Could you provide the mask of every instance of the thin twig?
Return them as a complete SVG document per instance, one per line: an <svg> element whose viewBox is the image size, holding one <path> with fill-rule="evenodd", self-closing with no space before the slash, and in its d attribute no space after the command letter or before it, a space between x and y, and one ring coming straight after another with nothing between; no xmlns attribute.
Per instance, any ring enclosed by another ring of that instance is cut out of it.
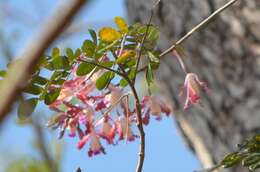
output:
<svg viewBox="0 0 260 172"><path fill-rule="evenodd" d="M147 37L151 22L153 15L154 11L153 13L153 10L155 6L153 6L153 8L151 10L151 14L149 20L147 24L147 29L146 27L145 33L142 39L140 44L140 48L137 55L137 61L136 65L135 72L137 74L141 58L142 54L143 46L144 48L144 43ZM133 81L135 84L136 76L133 78ZM157 2L156 4L158 4Z"/></svg>
<svg viewBox="0 0 260 172"><path fill-rule="evenodd" d="M130 79L128 80L129 84L130 87L133 93L135 100L135 106L137 114L137 127L139 131L140 136L140 140L139 155L138 162L136 168L136 172L142 172L144 162L145 154L145 133L143 128L142 117L141 106L139 98L134 84L135 84L135 82L136 76L135 76L132 83ZM141 45L139 52L136 66L135 73L137 76L140 60L142 54L142 50L144 45L144 42L147 36L149 29L149 28L153 15L154 8L160 3L160 0L158 0L153 6L151 10L151 13L147 28L144 36L142 40Z"/></svg>
<svg viewBox="0 0 260 172"><path fill-rule="evenodd" d="M195 32L199 30L205 25L209 22L219 14L227 8L236 2L238 0L230 0L230 1L218 9L205 19L200 23L194 27L187 33L182 37L174 44L170 47L161 53L160 56L161 57L169 53L179 45L181 44Z"/></svg>
<svg viewBox="0 0 260 172"><path fill-rule="evenodd" d="M21 90L25 83L33 72L34 72L35 66L40 58L44 52L49 46L62 32L67 24L69 24L75 15L79 10L88 0L70 0L63 3L56 9L54 14L45 22L44 21L43 26L34 39L31 40L24 49L22 53L17 58L24 58L18 62L14 63L9 70L5 78L0 86L1 93L0 91L0 124L4 120L11 107L13 103L21 92Z"/></svg>

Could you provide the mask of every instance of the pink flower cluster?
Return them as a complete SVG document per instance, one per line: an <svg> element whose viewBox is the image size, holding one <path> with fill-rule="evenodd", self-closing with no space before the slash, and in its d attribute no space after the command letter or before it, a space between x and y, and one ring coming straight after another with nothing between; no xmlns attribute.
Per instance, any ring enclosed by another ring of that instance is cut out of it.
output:
<svg viewBox="0 0 260 172"><path fill-rule="evenodd" d="M48 107L57 112L55 123L51 122L48 123L49 127L60 128L60 139L64 134L68 130L70 138L71 137L79 136L78 146L77 144L78 149L82 149L87 144L89 144L88 156L96 155L101 153L105 154L105 150L101 143L105 141L108 145L116 145L121 140L133 141L140 136L134 134L133 126L136 122L136 109L130 108L126 97L123 91L120 87L111 84L103 91L97 91L95 84L96 80L104 71L100 70L95 73L91 73L85 76L77 76L75 71L76 71L77 65L72 69L71 76L63 85L59 97ZM145 96L141 102L143 123L147 125L152 114L158 120L162 118L162 112L168 116L170 113L170 107L163 101L154 96Z"/></svg>

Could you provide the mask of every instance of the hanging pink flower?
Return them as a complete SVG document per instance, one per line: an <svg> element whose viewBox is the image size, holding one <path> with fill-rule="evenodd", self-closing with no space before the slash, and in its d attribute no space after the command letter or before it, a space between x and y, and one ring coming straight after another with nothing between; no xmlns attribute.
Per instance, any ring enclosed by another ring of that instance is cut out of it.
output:
<svg viewBox="0 0 260 172"><path fill-rule="evenodd" d="M94 155L97 155L101 153L105 154L105 151L100 142L100 139L98 134L97 134L93 129L90 133L84 136L83 137L78 143L78 149L82 149L88 140L90 141L90 147L88 152L88 156L91 157Z"/></svg>
<svg viewBox="0 0 260 172"><path fill-rule="evenodd" d="M92 123L93 123L94 119L94 109L90 106L89 105L83 109L82 112L81 112L78 114L79 118L79 122L83 124Z"/></svg>
<svg viewBox="0 0 260 172"><path fill-rule="evenodd" d="M142 108L144 113L143 122L147 125L149 123L150 115L155 116L156 119L159 120L162 118L162 113L166 114L166 116L169 116L170 112L171 114L171 109L169 105L165 102L163 101L159 98L155 96L144 96L144 97L141 103L142 104ZM146 113L145 111L146 109Z"/></svg>
<svg viewBox="0 0 260 172"><path fill-rule="evenodd" d="M186 98L184 108L184 110L189 109L187 108L191 105L189 104L199 103L200 99L201 91L207 91L208 89L205 83L200 80L196 74L192 73L187 73L185 79L184 85L184 89L186 89Z"/></svg>
<svg viewBox="0 0 260 172"><path fill-rule="evenodd" d="M110 118L111 117L105 116L95 125L99 125L101 126L100 137L106 140L108 144L113 144L113 141L115 137L116 132L116 128L114 123L113 122Z"/></svg>
<svg viewBox="0 0 260 172"><path fill-rule="evenodd" d="M133 134L133 132L131 128L131 121L124 116L120 115L122 116L119 116L116 122L116 126L117 132L119 135L119 140L127 139L125 140L129 141L134 141L138 136Z"/></svg>
<svg viewBox="0 0 260 172"><path fill-rule="evenodd" d="M71 118L68 123L68 125L67 129L70 131L69 136L71 137L75 137L76 135L77 130L78 120L77 122L75 118Z"/></svg>

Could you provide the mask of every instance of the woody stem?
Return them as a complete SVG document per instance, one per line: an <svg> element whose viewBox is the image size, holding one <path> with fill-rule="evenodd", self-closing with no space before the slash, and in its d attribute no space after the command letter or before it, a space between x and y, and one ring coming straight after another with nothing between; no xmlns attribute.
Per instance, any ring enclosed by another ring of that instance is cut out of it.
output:
<svg viewBox="0 0 260 172"><path fill-rule="evenodd" d="M140 142L138 162L136 170L136 172L142 172L143 165L145 156L145 133L143 127L142 119L141 108L140 99L139 101L138 95L133 83L131 81L129 84L135 99L135 105L137 113L137 127L139 131L140 135Z"/></svg>

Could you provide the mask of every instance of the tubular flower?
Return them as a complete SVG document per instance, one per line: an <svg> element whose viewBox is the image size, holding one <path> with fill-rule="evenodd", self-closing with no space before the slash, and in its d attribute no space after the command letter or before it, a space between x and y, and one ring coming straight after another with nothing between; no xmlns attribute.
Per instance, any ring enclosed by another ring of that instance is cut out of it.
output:
<svg viewBox="0 0 260 172"><path fill-rule="evenodd" d="M100 137L106 140L108 144L113 144L113 142L116 132L116 128L114 124L115 123L109 122L111 121L109 117L108 116L104 116L97 125L101 125Z"/></svg>
<svg viewBox="0 0 260 172"><path fill-rule="evenodd" d="M171 109L169 105L155 96L145 96L142 101L141 103L142 105L142 109L144 113L143 122L146 124L150 123L149 122L149 117L150 115L155 116L155 119L160 120L162 118L161 115L163 113L167 115L165 116L169 116Z"/></svg>
<svg viewBox="0 0 260 172"><path fill-rule="evenodd" d="M93 129L90 133L84 136L83 137L78 143L78 149L82 149L88 140L90 141L90 147L88 152L88 156L91 157L94 155L97 155L101 153L105 154L105 151L100 142L100 139L97 133L96 133Z"/></svg>
<svg viewBox="0 0 260 172"><path fill-rule="evenodd" d="M77 126L78 122L74 119L71 118L68 123L68 125L67 129L71 130L70 131L69 136L71 137L75 137L76 135L77 130Z"/></svg>
<svg viewBox="0 0 260 172"><path fill-rule="evenodd" d="M120 116L116 122L116 126L117 132L119 135L119 140L127 139L125 140L129 141L133 141L139 136L134 135L132 130L131 128L130 121L124 116Z"/></svg>
<svg viewBox="0 0 260 172"><path fill-rule="evenodd" d="M192 73L187 73L185 79L184 85L184 89L186 89L186 98L184 106L184 110L189 109L187 108L191 105L189 104L199 103L200 99L201 91L207 91L208 89L205 83L200 80L196 74Z"/></svg>

